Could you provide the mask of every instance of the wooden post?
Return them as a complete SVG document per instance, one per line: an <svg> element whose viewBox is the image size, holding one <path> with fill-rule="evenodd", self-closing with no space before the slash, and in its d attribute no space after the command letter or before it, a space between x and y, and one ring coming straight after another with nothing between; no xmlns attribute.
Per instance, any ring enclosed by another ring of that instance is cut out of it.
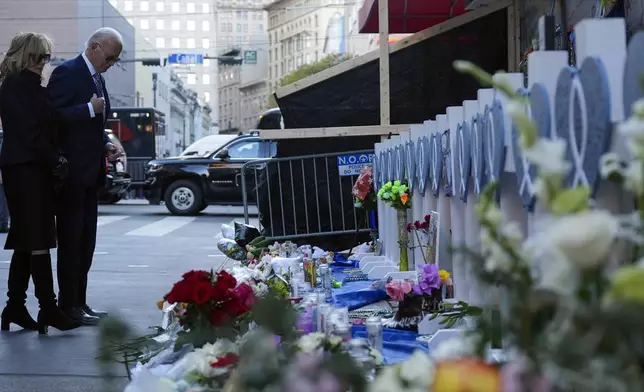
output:
<svg viewBox="0 0 644 392"><path fill-rule="evenodd" d="M381 125L390 125L390 94L389 71L389 26L388 21L389 15L388 4L388 0L378 0L379 10L378 9L379 25L379 39L380 45L379 49L380 57L379 63L380 85L380 113Z"/></svg>

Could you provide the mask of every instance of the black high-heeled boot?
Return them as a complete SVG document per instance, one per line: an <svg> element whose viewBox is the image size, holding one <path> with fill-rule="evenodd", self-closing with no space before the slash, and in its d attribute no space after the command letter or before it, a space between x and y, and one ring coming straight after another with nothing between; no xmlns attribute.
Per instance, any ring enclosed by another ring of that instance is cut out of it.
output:
<svg viewBox="0 0 644 392"><path fill-rule="evenodd" d="M31 330L39 329L37 323L30 315L25 305L26 297L26 292L28 288L31 268L30 265L31 254L28 252L14 251L10 266L8 281L8 290L7 294L8 298L7 305L2 312L0 319L0 330L9 332L10 324L15 324L24 329Z"/></svg>
<svg viewBox="0 0 644 392"><path fill-rule="evenodd" d="M49 254L31 255L31 262L32 276L35 287L35 294L39 301L40 309L37 320L39 334L46 334L50 326L61 331L68 331L80 327L83 323L68 318L57 306L53 285L53 276L51 262L51 258Z"/></svg>

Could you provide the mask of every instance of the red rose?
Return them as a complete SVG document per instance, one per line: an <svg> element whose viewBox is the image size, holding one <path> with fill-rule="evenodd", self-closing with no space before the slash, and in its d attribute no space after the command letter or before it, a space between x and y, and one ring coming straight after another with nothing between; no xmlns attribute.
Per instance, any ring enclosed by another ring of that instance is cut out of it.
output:
<svg viewBox="0 0 644 392"><path fill-rule="evenodd" d="M415 221L414 224L415 228L418 229L420 228L421 224L419 221Z"/></svg>
<svg viewBox="0 0 644 392"><path fill-rule="evenodd" d="M256 302L256 298L254 293L252 287L245 283L241 283L235 290L235 292L241 303L249 310Z"/></svg>
<svg viewBox="0 0 644 392"><path fill-rule="evenodd" d="M193 297L196 304L202 305L206 303L211 299L212 293L212 286L210 282L206 281L199 281L195 283Z"/></svg>
<svg viewBox="0 0 644 392"><path fill-rule="evenodd" d="M424 215L426 216L424 218L425 222L429 223L430 222L431 216L429 215Z"/></svg>
<svg viewBox="0 0 644 392"><path fill-rule="evenodd" d="M237 282L235 278L229 273L225 271L222 271L217 274L216 286L219 286L219 288L224 289L233 289L237 286Z"/></svg>
<svg viewBox="0 0 644 392"><path fill-rule="evenodd" d="M211 367L215 368L219 368L226 367L233 365L239 362L239 356L233 353L227 353L216 361L211 363Z"/></svg>
<svg viewBox="0 0 644 392"><path fill-rule="evenodd" d="M210 321L212 325L217 326L223 325L224 323L228 322L229 318L229 316L225 309L214 309L210 315Z"/></svg>
<svg viewBox="0 0 644 392"><path fill-rule="evenodd" d="M168 295L167 303L190 303L194 301L194 290L191 284L183 280L174 284L173 288Z"/></svg>
<svg viewBox="0 0 644 392"><path fill-rule="evenodd" d="M428 229L429 226L428 222L424 222L422 223L420 228L424 230Z"/></svg>
<svg viewBox="0 0 644 392"><path fill-rule="evenodd" d="M188 281L203 280L210 280L210 273L203 271L192 270L182 275L183 279Z"/></svg>
<svg viewBox="0 0 644 392"><path fill-rule="evenodd" d="M407 232L411 232L412 230L412 223L408 223L406 228Z"/></svg>

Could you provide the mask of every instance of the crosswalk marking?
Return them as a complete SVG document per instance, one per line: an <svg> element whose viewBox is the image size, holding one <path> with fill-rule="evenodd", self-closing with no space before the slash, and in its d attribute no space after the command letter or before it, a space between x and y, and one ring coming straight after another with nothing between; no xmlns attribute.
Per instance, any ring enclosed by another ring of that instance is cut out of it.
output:
<svg viewBox="0 0 644 392"><path fill-rule="evenodd" d="M167 217L158 221L141 227L126 233L126 235L148 237L160 237L178 229L192 222L197 218L194 217Z"/></svg>
<svg viewBox="0 0 644 392"><path fill-rule="evenodd" d="M127 215L102 215L98 217L97 226L102 226L122 220L131 217Z"/></svg>

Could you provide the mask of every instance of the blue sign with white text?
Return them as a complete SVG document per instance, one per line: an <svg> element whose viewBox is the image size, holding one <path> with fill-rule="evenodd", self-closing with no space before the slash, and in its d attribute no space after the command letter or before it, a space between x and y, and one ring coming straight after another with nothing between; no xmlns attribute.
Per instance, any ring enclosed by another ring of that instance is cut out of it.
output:
<svg viewBox="0 0 644 392"><path fill-rule="evenodd" d="M168 64L183 64L188 65L203 64L204 57L203 54L189 53L173 53L168 56Z"/></svg>
<svg viewBox="0 0 644 392"><path fill-rule="evenodd" d="M339 173L340 176L356 176L360 174L360 172L364 166L372 163L374 159L375 155L374 153L367 153L363 154L354 154L338 156L337 161Z"/></svg>

